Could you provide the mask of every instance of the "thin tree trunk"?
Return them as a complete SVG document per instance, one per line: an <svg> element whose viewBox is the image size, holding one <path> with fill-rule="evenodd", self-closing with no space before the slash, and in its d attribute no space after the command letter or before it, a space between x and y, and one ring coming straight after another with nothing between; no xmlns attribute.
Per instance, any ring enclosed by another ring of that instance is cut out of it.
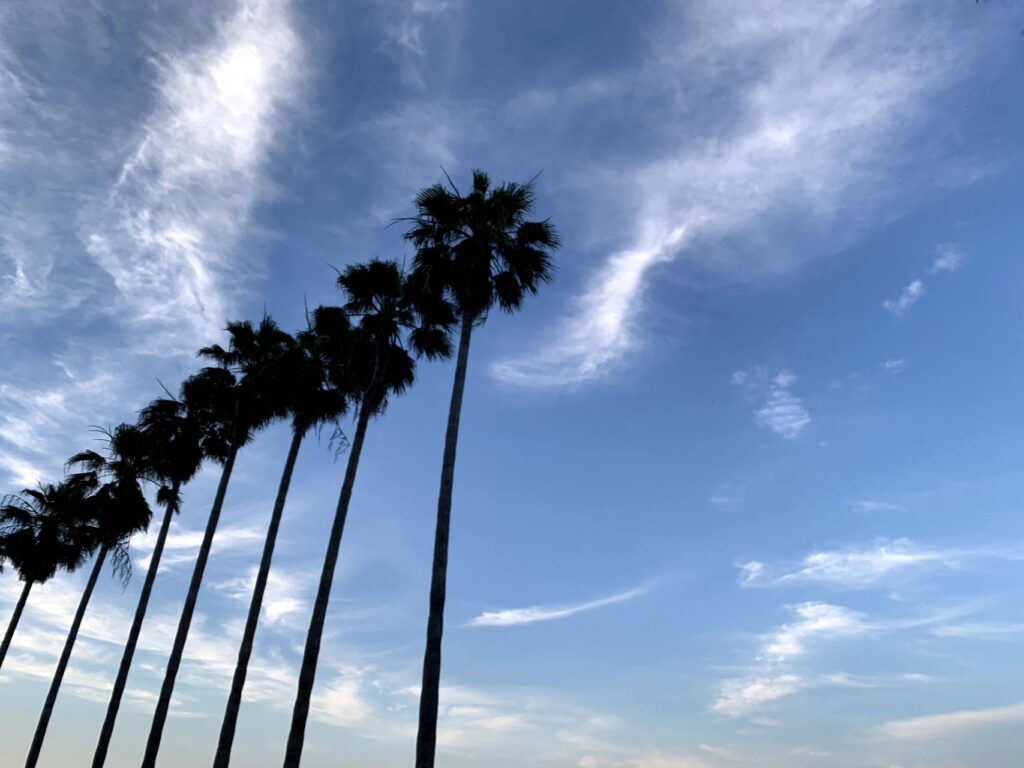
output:
<svg viewBox="0 0 1024 768"><path fill-rule="evenodd" d="M292 476L305 431L300 426L294 426L293 436L279 485L267 533L264 547L255 583L226 708L214 761L214 768L228 768L250 657L265 592L267 585L276 541Z"/></svg>
<svg viewBox="0 0 1024 768"><path fill-rule="evenodd" d="M113 688L93 760L93 768L100 768L104 765L119 709L144 619L173 516L178 511L178 492L181 484L175 480L172 490L173 498L168 504L150 560L148 568Z"/></svg>
<svg viewBox="0 0 1024 768"><path fill-rule="evenodd" d="M284 768L298 768L300 762L322 636L336 564L365 435L370 415L364 398L359 414L345 474L333 523L308 631L298 682L298 686L284 762Z"/></svg>
<svg viewBox="0 0 1024 768"><path fill-rule="evenodd" d="M235 445L227 456L194 569L169 659L147 742L141 768L155 768L157 756L170 704L176 677L182 657L210 550L220 516L238 449Z"/></svg>
<svg viewBox="0 0 1024 768"><path fill-rule="evenodd" d="M437 514L426 642L421 689L415 768L433 768L436 748L442 644L451 510L458 435L472 329L472 319L463 316L456 367L446 432Z"/></svg>
<svg viewBox="0 0 1024 768"><path fill-rule="evenodd" d="M86 610L108 552L108 546L103 546L96 556L93 568L78 606L41 712L26 762L26 768L34 768L38 761L48 725L65 672Z"/></svg>
<svg viewBox="0 0 1024 768"><path fill-rule="evenodd" d="M11 644L13 636L18 624L33 583L31 580L26 580L22 591L14 610L0 648L0 667L1 667Z"/></svg>

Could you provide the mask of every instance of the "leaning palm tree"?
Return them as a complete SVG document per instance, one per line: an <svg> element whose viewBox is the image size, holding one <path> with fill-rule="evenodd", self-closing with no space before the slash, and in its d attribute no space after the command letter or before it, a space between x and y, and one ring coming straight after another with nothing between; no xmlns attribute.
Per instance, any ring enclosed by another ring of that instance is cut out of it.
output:
<svg viewBox="0 0 1024 768"><path fill-rule="evenodd" d="M308 329L298 334L270 372L269 385L291 415L292 437L267 530L264 547L255 581L214 761L214 768L228 768L248 668L279 529L294 468L303 439L313 429L328 423L337 423L348 407L348 395L332 383L330 373L336 348L344 348L344 342L350 331L348 317L340 308L320 308L314 315Z"/></svg>
<svg viewBox="0 0 1024 768"><path fill-rule="evenodd" d="M446 307L428 303L395 262L374 260L347 268L337 280L347 299L343 310L359 322L335 347L332 374L335 386L350 395L356 412L356 422L345 473L333 522L306 640L284 762L285 768L299 768L322 637L334 574L369 418L384 414L390 396L401 394L413 383L415 372L414 353L436 358L449 356L451 347L448 329L451 319ZM315 323L321 324L327 315L339 310L322 308L317 311Z"/></svg>
<svg viewBox="0 0 1024 768"><path fill-rule="evenodd" d="M37 489L25 489L20 494L7 496L0 503L0 553L12 566L24 584L0 647L0 667L5 658L32 587L47 581L60 570L73 571L82 565L91 553L83 544L80 529L85 522L82 514L83 488L78 484L62 483L41 486Z"/></svg>
<svg viewBox="0 0 1024 768"><path fill-rule="evenodd" d="M533 184L507 183L494 187L486 173L474 171L471 191L463 196L455 186L434 185L421 191L415 199L417 211L405 236L417 249L413 270L431 291L439 292L452 306L461 326L454 381L446 431L437 514L426 643L424 658L416 752L415 768L433 768L435 757L450 520L458 433L471 337L474 328L483 324L494 305L509 313L519 310L525 298L551 279L553 271L551 256L560 243L551 222L527 220L534 203Z"/></svg>
<svg viewBox="0 0 1024 768"><path fill-rule="evenodd" d="M268 373L287 347L291 337L279 328L271 318L265 316L257 327L246 321L228 323L229 345L227 349L216 345L200 349L200 356L216 363L216 367L208 367L189 379L183 387L183 398L192 414L213 433L221 435L222 452L209 454L223 465L221 476L195 564L156 706L142 763L143 768L154 768L176 680L209 555L238 451L259 430L284 413L281 406L268 396Z"/></svg>
<svg viewBox="0 0 1024 768"><path fill-rule="evenodd" d="M83 489L82 508L88 523L81 531L82 547L96 551L93 568L77 609L42 709L26 761L26 768L34 768L37 764L58 693L83 619L101 570L109 554L112 558L115 570L125 582L130 575L128 544L131 536L147 527L153 515L140 486L146 465L145 440L136 426L122 425L108 433L109 458L105 459L93 451L86 451L71 458L68 465L81 467L82 471L69 477L70 483Z"/></svg>
<svg viewBox="0 0 1024 768"><path fill-rule="evenodd" d="M104 764L136 648L173 516L180 511L181 499L180 489L198 472L204 457L204 437L202 425L190 414L186 402L169 397L155 400L140 412L139 427L146 442L145 473L147 478L158 483L157 503L164 508L164 514L150 559L132 623L126 641L93 760L93 768L101 768Z"/></svg>

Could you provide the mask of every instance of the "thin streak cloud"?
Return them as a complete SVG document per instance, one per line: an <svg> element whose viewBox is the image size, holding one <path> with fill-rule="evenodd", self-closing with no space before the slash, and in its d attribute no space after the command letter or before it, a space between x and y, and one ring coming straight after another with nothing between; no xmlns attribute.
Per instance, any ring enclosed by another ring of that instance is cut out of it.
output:
<svg viewBox="0 0 1024 768"><path fill-rule="evenodd" d="M474 627L505 627L557 620L574 616L583 613L631 601L650 591L650 585L642 585L635 588L608 596L578 603L560 606L533 606L525 608L505 609L497 611L487 611L472 619L467 625Z"/></svg>

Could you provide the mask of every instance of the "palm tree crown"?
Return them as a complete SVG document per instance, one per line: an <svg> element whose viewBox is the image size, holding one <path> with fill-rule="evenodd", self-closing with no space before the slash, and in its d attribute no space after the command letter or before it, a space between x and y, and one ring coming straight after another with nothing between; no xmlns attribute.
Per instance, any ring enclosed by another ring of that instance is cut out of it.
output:
<svg viewBox="0 0 1024 768"><path fill-rule="evenodd" d="M551 254L560 246L557 234L549 220L534 221L526 218L534 204L533 183L505 183L494 187L486 173L475 169L471 192L464 196L453 186L433 185L422 190L415 199L417 211L405 236L417 249L414 267L424 285L451 300L458 315L473 321L480 319L497 303L504 311L517 311L526 295L533 294L554 275Z"/></svg>
<svg viewBox="0 0 1024 768"><path fill-rule="evenodd" d="M80 482L67 481L57 484L42 485L36 489L25 489L21 493L5 497L0 504L0 539L4 558L11 564L24 582L42 583L53 577L59 569L74 570L86 561L96 544L91 524L83 509L88 493L86 486Z"/></svg>

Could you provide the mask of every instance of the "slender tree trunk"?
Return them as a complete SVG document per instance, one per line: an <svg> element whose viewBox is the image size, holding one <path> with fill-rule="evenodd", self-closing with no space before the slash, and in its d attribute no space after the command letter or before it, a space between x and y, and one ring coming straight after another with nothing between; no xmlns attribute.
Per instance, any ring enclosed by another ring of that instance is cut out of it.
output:
<svg viewBox="0 0 1024 768"><path fill-rule="evenodd" d="M333 523L308 631L298 682L298 687L284 761L284 768L298 768L300 762L322 636L336 564L365 435L370 415L364 399L360 407L356 429Z"/></svg>
<svg viewBox="0 0 1024 768"><path fill-rule="evenodd" d="M240 647L237 662L227 703L214 762L214 768L228 768L250 657L265 592L267 585L276 541L292 476L305 431L296 424L280 482L272 513Z"/></svg>
<svg viewBox="0 0 1024 768"><path fill-rule="evenodd" d="M155 711L141 768L155 768L157 756L170 704L176 677L182 657L210 550L220 516L238 449L235 445L227 456L189 586Z"/></svg>
<svg viewBox="0 0 1024 768"><path fill-rule="evenodd" d="M13 636L18 624L33 583L31 580L26 580L22 591L14 610L0 648L0 667L1 667L11 644Z"/></svg>
<svg viewBox="0 0 1024 768"><path fill-rule="evenodd" d="M415 768L433 768L436 748L442 644L451 510L458 435L472 329L472 319L463 316L456 367L447 425L438 502L428 620L421 689Z"/></svg>
<svg viewBox="0 0 1024 768"><path fill-rule="evenodd" d="M86 610L108 552L108 547L103 546L96 556L93 568L78 606L41 712L26 762L26 768L34 768L38 761L48 725L65 672Z"/></svg>
<svg viewBox="0 0 1024 768"><path fill-rule="evenodd" d="M166 509L154 548L122 657L93 759L93 768L100 768L104 765L119 709L144 619L173 516L178 511L178 492L181 484L175 481L172 490L173 497Z"/></svg>

